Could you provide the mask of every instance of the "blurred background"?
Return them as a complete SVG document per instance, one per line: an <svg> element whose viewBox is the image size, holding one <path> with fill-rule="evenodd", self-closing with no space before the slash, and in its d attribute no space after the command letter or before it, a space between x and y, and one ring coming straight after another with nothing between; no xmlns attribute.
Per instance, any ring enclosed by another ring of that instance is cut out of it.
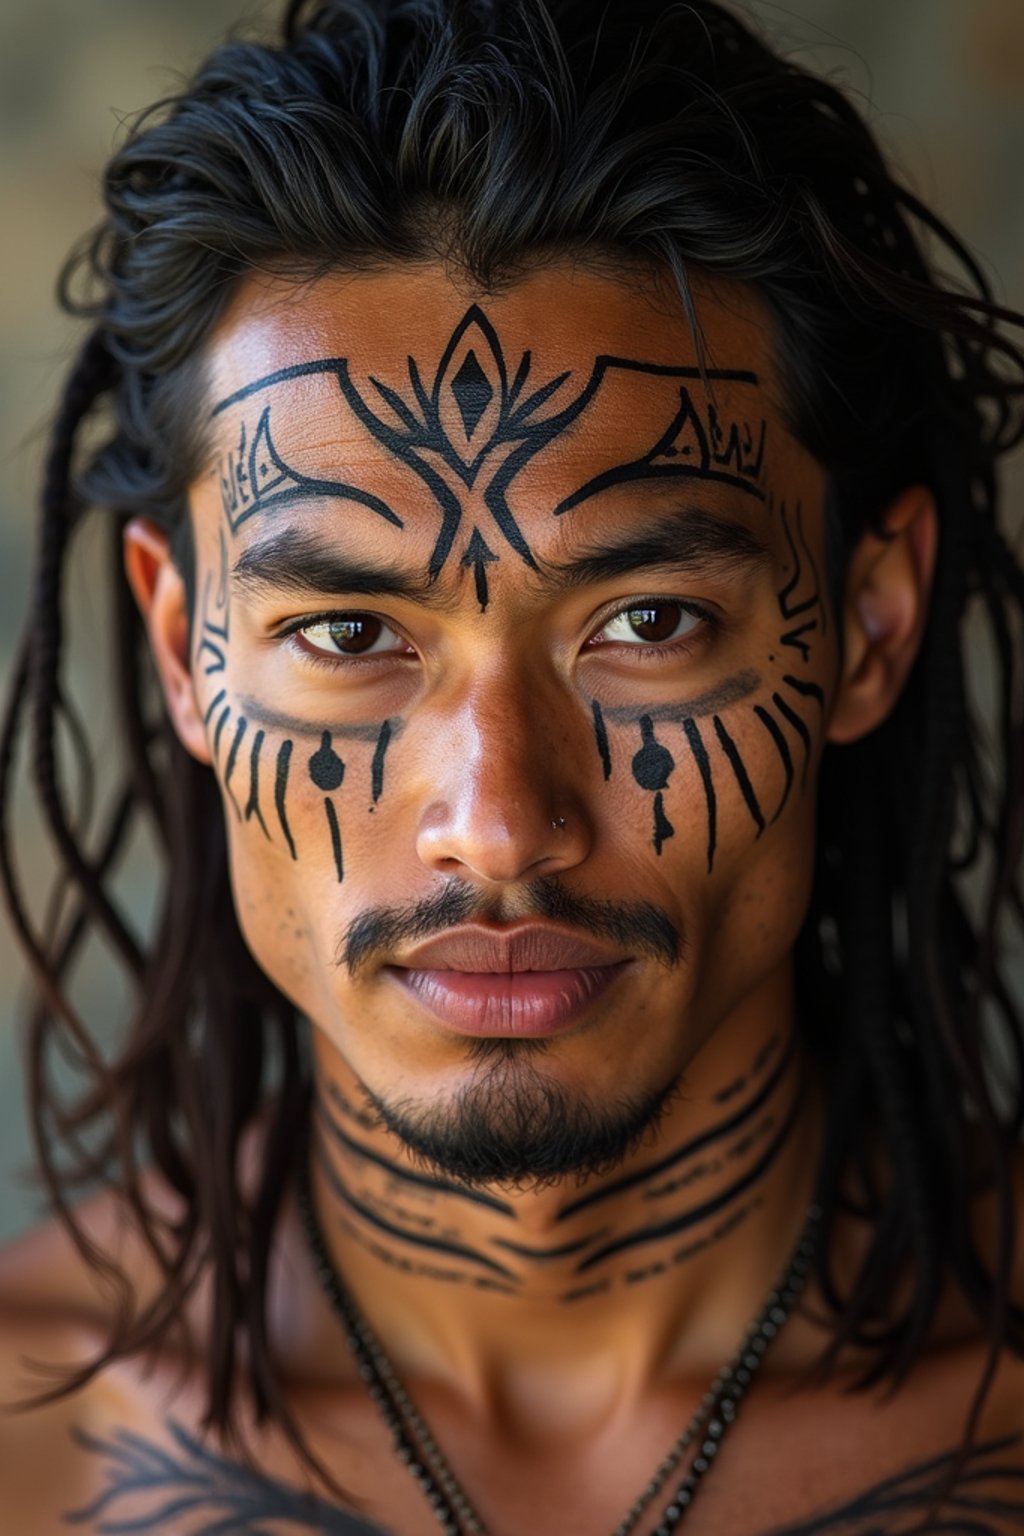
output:
<svg viewBox="0 0 1024 1536"><path fill-rule="evenodd" d="M280 6L249 0L0 0L0 674L6 682L25 610L34 533L34 502L46 426L79 331L59 315L54 298L56 273L68 248L98 217L97 175L129 118L152 101L171 92L228 28L262 31L271 26ZM787 0L734 0L735 8L753 12L784 52L846 85L912 186L957 229L980 258L1000 301L1024 310L1024 0ZM25 974L6 923L0 918L0 1243L39 1215L39 1201L23 1174L29 1160L18 1022L25 1005ZM68 640L71 670L91 725L102 742L105 717L102 666L80 661L77 640L99 625L98 551L87 550L67 605L78 621ZM117 1023L122 1005L100 956L92 956L76 978L79 1001L97 1028ZM140 847L123 875L122 891L140 927L153 902L152 858ZM26 815L20 862L37 897L47 889L47 843ZM1005 467L1007 527L1017 536L1024 522L1024 456L1019 453Z"/></svg>

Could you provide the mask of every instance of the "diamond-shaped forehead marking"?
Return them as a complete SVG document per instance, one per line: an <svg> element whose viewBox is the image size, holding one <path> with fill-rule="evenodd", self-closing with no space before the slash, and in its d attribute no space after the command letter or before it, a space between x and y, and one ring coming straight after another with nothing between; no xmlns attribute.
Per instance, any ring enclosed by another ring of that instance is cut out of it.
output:
<svg viewBox="0 0 1024 1536"><path fill-rule="evenodd" d="M471 437L494 396L494 392L472 348L467 354L450 385L459 410L467 437Z"/></svg>

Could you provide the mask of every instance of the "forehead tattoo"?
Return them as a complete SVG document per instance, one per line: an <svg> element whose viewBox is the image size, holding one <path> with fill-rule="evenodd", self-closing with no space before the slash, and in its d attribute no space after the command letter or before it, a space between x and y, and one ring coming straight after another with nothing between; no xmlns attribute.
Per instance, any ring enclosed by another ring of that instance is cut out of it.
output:
<svg viewBox="0 0 1024 1536"><path fill-rule="evenodd" d="M726 485L762 502L766 425L755 397L759 377L749 370L668 366L602 353L581 382L570 369L538 379L530 350L523 350L512 368L495 327L476 303L461 318L432 372L425 361L408 354L405 378L389 380L370 375L358 383L347 357L319 359L278 370L243 387L215 405L213 416L229 418L234 446L220 461L220 482L228 527L233 535L247 520L304 499L325 498L359 504L396 527L404 527L402 517L349 464L344 475L324 475L323 464L304 463L301 451L287 460L274 442L274 410L285 391L330 382L328 400L343 412L347 438L360 436L409 469L429 491L440 521L426 576L432 583L444 568L469 518L473 523L457 554L461 566L472 569L481 610L488 602L487 569L509 550L530 569L539 566L509 501L513 486L524 467L565 436L587 411L595 417L639 377L659 386L653 398L648 388L643 411L620 412L614 434L592 433L594 443L613 437L616 456L550 509L557 518L612 487L640 481L700 480ZM715 384L729 384L730 401L749 391L750 414L740 417L721 414L715 402Z"/></svg>

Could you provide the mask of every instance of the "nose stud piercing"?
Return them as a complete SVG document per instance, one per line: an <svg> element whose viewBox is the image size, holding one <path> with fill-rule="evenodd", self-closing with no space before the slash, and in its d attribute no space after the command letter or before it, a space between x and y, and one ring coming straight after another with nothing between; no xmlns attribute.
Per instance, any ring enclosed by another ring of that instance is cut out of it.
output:
<svg viewBox="0 0 1024 1536"><path fill-rule="evenodd" d="M565 817L560 817L551 821L552 830L564 830L566 823Z"/></svg>

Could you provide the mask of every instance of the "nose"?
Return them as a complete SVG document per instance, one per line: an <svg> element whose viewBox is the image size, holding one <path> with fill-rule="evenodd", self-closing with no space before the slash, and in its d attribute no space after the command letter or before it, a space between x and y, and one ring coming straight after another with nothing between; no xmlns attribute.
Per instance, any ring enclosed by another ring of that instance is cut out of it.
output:
<svg viewBox="0 0 1024 1536"><path fill-rule="evenodd" d="M505 884L566 871L586 859L592 843L592 825L580 786L584 778L574 749L575 711L571 699L540 697L534 689L493 686L481 691L450 715L438 737L433 772L418 827L417 853L431 871L469 878L481 884Z"/></svg>

